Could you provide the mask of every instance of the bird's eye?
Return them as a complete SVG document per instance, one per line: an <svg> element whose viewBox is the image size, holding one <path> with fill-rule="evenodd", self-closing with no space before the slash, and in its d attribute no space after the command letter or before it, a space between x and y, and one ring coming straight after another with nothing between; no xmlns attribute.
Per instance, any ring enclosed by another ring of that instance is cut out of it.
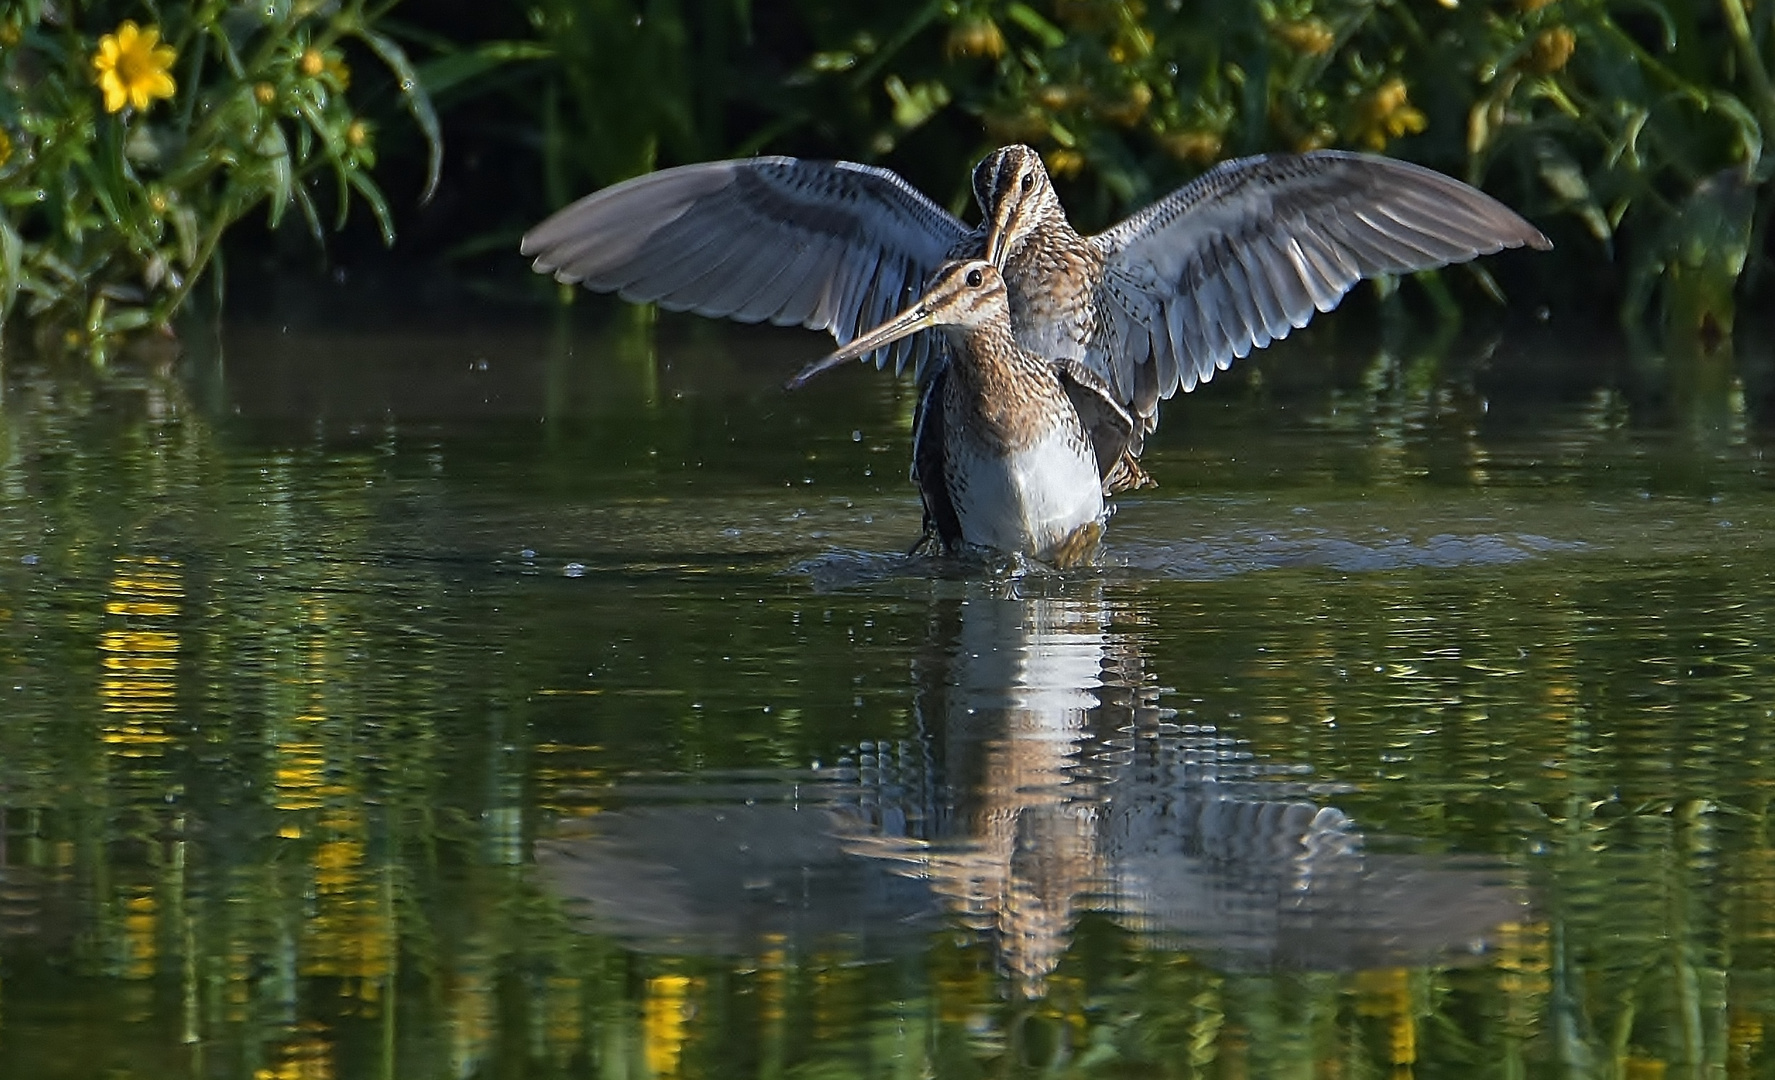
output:
<svg viewBox="0 0 1775 1080"><path fill-rule="evenodd" d="M1021 187L1024 192L1029 192L1034 187L1035 179L1033 174L1025 174L1021 180Z"/></svg>
<svg viewBox="0 0 1775 1080"><path fill-rule="evenodd" d="M980 269L976 268L969 271L966 277L967 284L972 287L977 287L981 285L983 280L983 274Z"/></svg>

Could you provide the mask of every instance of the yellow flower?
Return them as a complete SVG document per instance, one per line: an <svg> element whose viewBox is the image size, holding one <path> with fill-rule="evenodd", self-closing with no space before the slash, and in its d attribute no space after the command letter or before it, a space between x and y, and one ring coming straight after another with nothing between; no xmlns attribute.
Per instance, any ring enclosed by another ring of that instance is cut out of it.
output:
<svg viewBox="0 0 1775 1080"><path fill-rule="evenodd" d="M302 53L299 59L299 66L302 74L311 77L318 76L325 68L325 58L320 50L313 48L308 48Z"/></svg>
<svg viewBox="0 0 1775 1080"><path fill-rule="evenodd" d="M1329 125L1321 123L1317 125L1310 131L1296 139L1293 148L1296 153L1306 153L1326 148L1332 145L1336 138L1336 132Z"/></svg>
<svg viewBox="0 0 1775 1080"><path fill-rule="evenodd" d="M9 135L2 129L0 129L0 167L4 167L11 157L13 149L13 144Z"/></svg>
<svg viewBox="0 0 1775 1080"><path fill-rule="evenodd" d="M1046 163L1048 171L1055 176L1064 178L1076 175L1083 169L1085 162L1083 155L1071 149L1056 149L1046 154Z"/></svg>
<svg viewBox="0 0 1775 1080"><path fill-rule="evenodd" d="M1543 31L1537 35L1522 64L1536 74L1552 74L1563 68L1575 50L1575 34L1569 27L1557 26Z"/></svg>
<svg viewBox="0 0 1775 1080"><path fill-rule="evenodd" d="M987 129L995 141L1001 144L1016 143L1033 143L1049 132L1047 118L1035 106L1025 106L1014 110L987 110L983 117Z"/></svg>
<svg viewBox="0 0 1775 1080"><path fill-rule="evenodd" d="M133 21L125 20L115 34L102 36L92 62L107 112L117 113L127 105L144 111L154 98L172 98L177 86L168 71L178 55L172 47L159 44L160 29L152 26L141 30Z"/></svg>
<svg viewBox="0 0 1775 1080"><path fill-rule="evenodd" d="M1395 78L1386 83L1364 99L1358 110L1360 121L1357 136L1372 150L1382 150L1389 139L1423 131L1428 123L1424 114L1410 104L1406 85L1402 79Z"/></svg>
<svg viewBox="0 0 1775 1080"><path fill-rule="evenodd" d="M1152 90L1143 82L1136 82L1130 88L1124 99L1099 106L1099 112L1107 119L1120 126L1129 127L1137 123L1145 113L1153 98Z"/></svg>
<svg viewBox="0 0 1775 1080"><path fill-rule="evenodd" d="M1288 48L1303 55L1316 56L1328 52L1336 43L1336 35L1327 24L1315 17L1306 20L1282 22L1272 25L1272 32Z"/></svg>
<svg viewBox="0 0 1775 1080"><path fill-rule="evenodd" d="M350 84L350 69L343 59L331 55L327 58L324 68L324 73L331 78L338 90L342 92L348 89Z"/></svg>
<svg viewBox="0 0 1775 1080"><path fill-rule="evenodd" d="M1000 29L991 18L984 16L968 16L958 21L952 26L945 44L945 54L952 58L959 56L975 56L996 59L1003 56L1006 50L1006 42Z"/></svg>
<svg viewBox="0 0 1775 1080"><path fill-rule="evenodd" d="M368 123L362 120L355 120L347 126L345 137L347 144L356 150L366 147L370 141L372 132Z"/></svg>
<svg viewBox="0 0 1775 1080"><path fill-rule="evenodd" d="M268 82L257 82L252 89L256 101L260 104L266 106L272 105L277 100L277 92L275 86Z"/></svg>
<svg viewBox="0 0 1775 1080"><path fill-rule="evenodd" d="M1190 130L1161 136L1161 145L1173 156L1183 161L1201 165L1211 164L1218 160L1223 145L1220 133L1207 130Z"/></svg>

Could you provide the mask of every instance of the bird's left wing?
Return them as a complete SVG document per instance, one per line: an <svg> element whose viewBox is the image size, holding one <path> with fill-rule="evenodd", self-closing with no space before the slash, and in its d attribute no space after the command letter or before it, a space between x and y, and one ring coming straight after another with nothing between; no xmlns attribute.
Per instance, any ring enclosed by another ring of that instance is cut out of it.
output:
<svg viewBox="0 0 1775 1080"><path fill-rule="evenodd" d="M1151 426L1157 398L1192 389L1238 359L1305 324L1315 312L1330 311L1360 278L1432 268L1517 246L1549 248L1547 239L1524 219L1485 193L1431 170L1395 159L1338 151L1229 160L1094 239L1105 257L1107 335L1085 358Z"/></svg>
<svg viewBox="0 0 1775 1080"><path fill-rule="evenodd" d="M535 268L565 282L703 315L828 330L841 346L915 301L930 274L968 231L963 224L891 171L847 162L817 162L784 157L761 157L682 166L648 174L599 191L559 211L524 236L521 251L535 257ZM875 363L923 363L934 346L928 331L876 353Z"/></svg>

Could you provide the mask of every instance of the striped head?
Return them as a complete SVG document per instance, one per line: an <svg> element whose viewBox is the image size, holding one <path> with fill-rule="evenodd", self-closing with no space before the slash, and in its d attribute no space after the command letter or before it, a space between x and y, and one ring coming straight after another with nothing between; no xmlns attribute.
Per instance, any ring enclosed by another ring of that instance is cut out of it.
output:
<svg viewBox="0 0 1775 1080"><path fill-rule="evenodd" d="M804 368L787 385L792 389L797 388L819 373L842 362L861 357L921 330L936 327L972 329L1000 323L1009 334L1009 301L1003 277L995 266L985 260L951 261L938 267L925 294L909 308L874 329L868 330L838 350Z"/></svg>
<svg viewBox="0 0 1775 1080"><path fill-rule="evenodd" d="M1004 278L996 266L985 260L953 261L940 267L917 306L928 313L929 325L972 328L1009 320L1009 302Z"/></svg>
<svg viewBox="0 0 1775 1080"><path fill-rule="evenodd" d="M1002 269L1007 258L1021 249L1029 236L1054 214L1063 214L1049 176L1039 154L1026 145L1011 145L992 152L977 165L973 174L973 189L987 225L986 259Z"/></svg>

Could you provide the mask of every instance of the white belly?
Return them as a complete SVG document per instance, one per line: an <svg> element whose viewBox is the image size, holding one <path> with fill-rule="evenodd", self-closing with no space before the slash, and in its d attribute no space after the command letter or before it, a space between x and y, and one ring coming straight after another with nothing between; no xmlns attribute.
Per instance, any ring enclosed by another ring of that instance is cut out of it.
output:
<svg viewBox="0 0 1775 1080"><path fill-rule="evenodd" d="M1104 504L1094 457L1088 447L1059 429L1010 457L993 454L965 434L955 439L949 464L949 485L965 543L1046 559L1083 526L1103 520Z"/></svg>

